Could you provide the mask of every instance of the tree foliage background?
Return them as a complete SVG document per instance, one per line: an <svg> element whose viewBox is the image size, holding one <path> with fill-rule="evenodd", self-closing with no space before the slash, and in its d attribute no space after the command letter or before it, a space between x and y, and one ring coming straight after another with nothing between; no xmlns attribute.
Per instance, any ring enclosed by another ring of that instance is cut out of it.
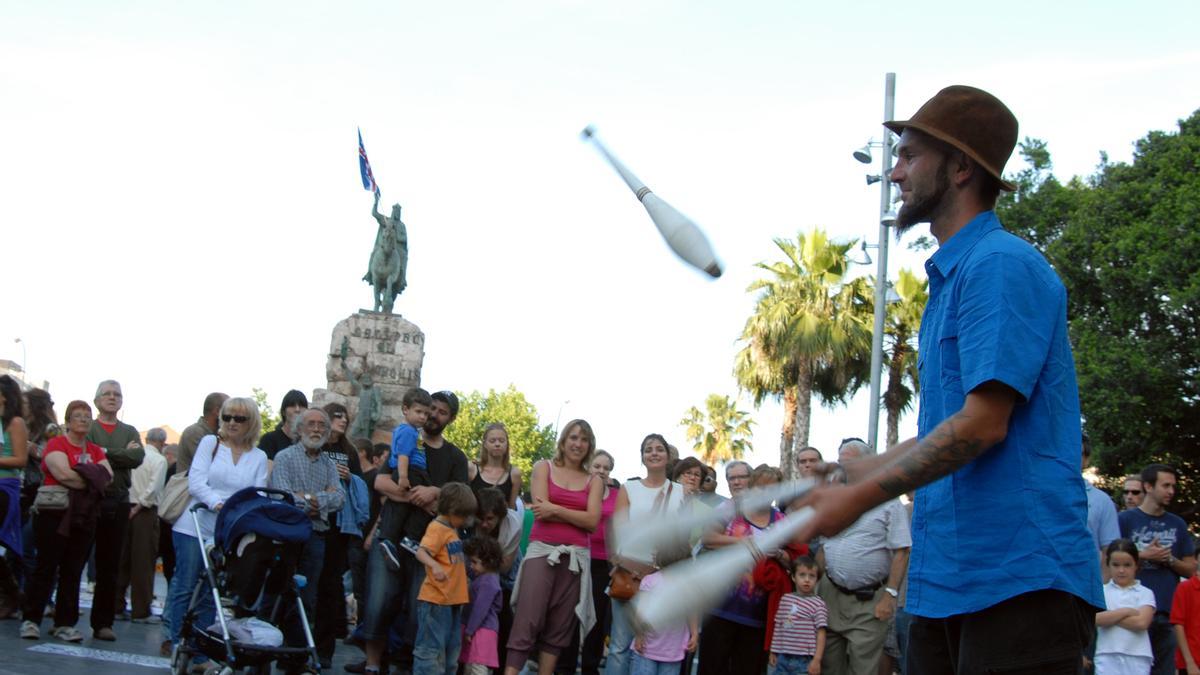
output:
<svg viewBox="0 0 1200 675"><path fill-rule="evenodd" d="M272 431L278 426L281 420L280 416L271 405L268 400L268 394L261 388L256 387L252 389L253 398L257 404L262 425L262 435Z"/></svg>
<svg viewBox="0 0 1200 675"><path fill-rule="evenodd" d="M536 407L528 401L523 394L510 384L508 388L502 391L491 389L485 394L478 391L466 392L456 392L460 403L460 410L454 422L445 430L445 437L465 452L469 460L476 462L486 427L492 423L503 423L508 431L512 463L521 469L527 484L532 465L538 460L552 457L556 446L555 429L550 425L540 426Z"/></svg>
<svg viewBox="0 0 1200 675"><path fill-rule="evenodd" d="M753 450L752 439L754 422L747 411L738 410L737 399L717 394L710 394L706 399L704 411L694 406L689 409L680 423L693 450L702 462L713 467L735 459L742 459L743 455Z"/></svg>
<svg viewBox="0 0 1200 675"><path fill-rule="evenodd" d="M1003 199L997 209L1004 226L1038 246L1058 272L1068 291L1068 317L1077 370L1084 426L1094 448L1093 463L1110 485L1154 460L1178 465L1181 490L1172 509L1195 525L1200 465L1200 254L1200 110L1179 123L1178 133L1152 131L1136 143L1132 163L1109 163L1104 155L1094 175L1060 184L1050 173L1053 163L1046 143L1032 138L1021 143L1021 154L1029 165L1015 177L1019 190Z"/></svg>

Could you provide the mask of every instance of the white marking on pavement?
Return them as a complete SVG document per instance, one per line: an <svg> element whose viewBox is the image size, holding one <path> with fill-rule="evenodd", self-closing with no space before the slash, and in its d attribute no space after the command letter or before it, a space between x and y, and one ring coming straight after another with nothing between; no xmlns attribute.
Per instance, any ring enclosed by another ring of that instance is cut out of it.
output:
<svg viewBox="0 0 1200 675"><path fill-rule="evenodd" d="M96 660L162 669L170 669L170 660L166 658L151 656L68 645L48 644L41 644L34 646L28 647L27 651L50 654L71 656Z"/></svg>

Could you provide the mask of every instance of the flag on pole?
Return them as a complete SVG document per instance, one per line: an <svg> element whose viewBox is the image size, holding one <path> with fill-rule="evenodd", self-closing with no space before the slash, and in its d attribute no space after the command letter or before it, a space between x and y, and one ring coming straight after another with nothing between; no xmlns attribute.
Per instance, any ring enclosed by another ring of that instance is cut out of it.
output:
<svg viewBox="0 0 1200 675"><path fill-rule="evenodd" d="M374 192L379 195L380 189L373 176L361 134L361 128L358 131L358 142L360 170L364 189Z"/></svg>

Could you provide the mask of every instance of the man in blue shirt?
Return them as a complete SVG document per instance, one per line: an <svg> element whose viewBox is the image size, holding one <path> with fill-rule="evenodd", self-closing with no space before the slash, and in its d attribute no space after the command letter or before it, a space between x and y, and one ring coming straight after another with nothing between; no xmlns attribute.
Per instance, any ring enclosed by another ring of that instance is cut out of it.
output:
<svg viewBox="0 0 1200 675"><path fill-rule="evenodd" d="M1191 578L1196 572L1195 544L1182 518L1165 510L1174 497L1177 480L1176 469L1162 464L1151 464L1142 471L1141 479L1145 492L1141 506L1121 512L1118 516L1121 537L1133 540L1138 547L1140 565L1136 578L1155 593L1156 612L1149 631L1154 654L1154 665L1151 672L1156 675L1173 673L1175 664L1176 635L1169 619L1175 592L1181 578Z"/></svg>
<svg viewBox="0 0 1200 675"><path fill-rule="evenodd" d="M1104 606L1094 546L1086 526L1087 500L1080 471L1081 435L1078 390L1067 332L1065 288L1042 256L1027 243L1003 230L993 210L1000 190L1015 190L1001 175L1017 139L1017 120L998 98L973 87L951 86L936 94L910 120L885 123L901 136L892 181L900 186L904 203L896 221L899 232L927 221L940 247L925 265L931 289L921 328L918 366L921 384L918 435L875 458L872 474L850 485L823 487L808 497L817 514L801 536L836 534L874 506L916 488L906 609L913 616L904 671L925 674L993 672L1018 673L1076 673L1098 609Z"/></svg>

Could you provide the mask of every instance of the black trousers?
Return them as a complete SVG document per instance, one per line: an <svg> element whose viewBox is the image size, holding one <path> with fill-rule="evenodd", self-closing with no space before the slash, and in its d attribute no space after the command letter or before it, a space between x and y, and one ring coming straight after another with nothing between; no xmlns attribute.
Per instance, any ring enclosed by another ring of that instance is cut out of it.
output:
<svg viewBox="0 0 1200 675"><path fill-rule="evenodd" d="M905 659L905 672L926 675L982 675L988 673L1004 673L1014 675L1077 675L1081 666L1081 655L1090 638L1096 610L1069 593L1055 590L1042 590L1019 595L977 612L936 619L913 616Z"/></svg>
<svg viewBox="0 0 1200 675"><path fill-rule="evenodd" d="M113 497L106 496L101 503L100 514L97 524L95 538L95 554L96 576L93 606L90 615L90 624L93 630L111 627L114 620L119 569L131 507L125 495L125 501L119 501Z"/></svg>
<svg viewBox="0 0 1200 675"><path fill-rule="evenodd" d="M40 624L57 574L57 591L54 613L54 626L75 626L79 616L79 589L81 576L92 545L92 533L85 530L72 530L67 538L56 533L65 512L41 512L33 517L34 535L37 542L38 556L35 570L27 581L23 618Z"/></svg>
<svg viewBox="0 0 1200 675"><path fill-rule="evenodd" d="M350 536L331 530L326 536L323 564L317 587L314 639L319 656L323 658L332 658L336 645L336 641L347 634L347 617L343 577L347 567L347 552Z"/></svg>
<svg viewBox="0 0 1200 675"><path fill-rule="evenodd" d="M699 650L699 675L761 675L766 668L769 656L765 649L765 627L751 627L712 615L705 623L701 632Z"/></svg>

